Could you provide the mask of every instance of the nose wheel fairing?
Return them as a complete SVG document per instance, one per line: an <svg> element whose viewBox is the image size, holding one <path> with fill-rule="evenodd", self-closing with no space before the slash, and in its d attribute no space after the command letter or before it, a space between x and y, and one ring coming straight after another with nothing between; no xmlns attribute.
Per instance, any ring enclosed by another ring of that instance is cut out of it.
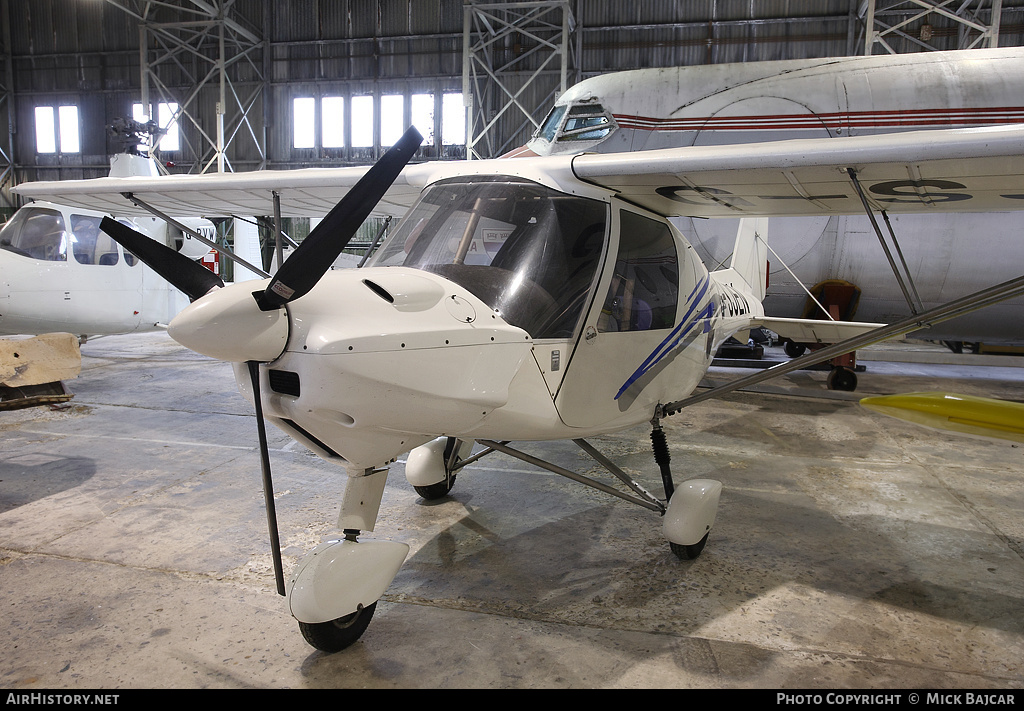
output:
<svg viewBox="0 0 1024 711"><path fill-rule="evenodd" d="M321 543L301 561L291 579L288 594L290 613L300 622L310 624L322 623L340 619L372 605L383 595L407 557L410 548L407 544L391 541L355 541L341 538Z"/></svg>

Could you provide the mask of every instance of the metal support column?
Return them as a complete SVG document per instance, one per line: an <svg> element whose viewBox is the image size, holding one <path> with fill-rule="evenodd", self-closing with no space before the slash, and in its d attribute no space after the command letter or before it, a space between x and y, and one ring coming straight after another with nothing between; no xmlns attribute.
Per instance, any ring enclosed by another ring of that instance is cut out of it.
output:
<svg viewBox="0 0 1024 711"><path fill-rule="evenodd" d="M574 62L574 46L572 39L576 26L569 0L518 2L482 2L467 0L464 6L463 51L463 98L467 113L467 158L494 158L525 143L540 124L555 98L568 87L568 74Z"/></svg>
<svg viewBox="0 0 1024 711"><path fill-rule="evenodd" d="M998 46L1002 11L1002 0L867 0L861 4L860 13L864 23L864 55L872 55L877 46L891 54L911 51L928 50L989 48Z"/></svg>
<svg viewBox="0 0 1024 711"><path fill-rule="evenodd" d="M0 87L0 117L6 115L6 138L0 146L0 208L15 209L17 205L9 189L14 186L14 136L16 132L16 113L14 105L13 72L11 50L10 15L9 0L0 0L0 25L2 25L2 51L0 57L3 63Z"/></svg>
<svg viewBox="0 0 1024 711"><path fill-rule="evenodd" d="M268 46L253 27L236 16L233 0L195 0L176 8L180 18L175 21L153 21L156 10L167 11L167 3L155 1L105 0L138 20L140 37L141 101L147 114L153 109L152 102L178 105L171 121L190 128L181 133L181 151L185 157L178 163L188 165L190 172L233 171L229 155L234 141L244 132L251 137L260 158L258 168L266 166L265 105L269 98L265 55ZM211 88L217 91L215 136L208 133L209 117L200 116L200 98Z"/></svg>

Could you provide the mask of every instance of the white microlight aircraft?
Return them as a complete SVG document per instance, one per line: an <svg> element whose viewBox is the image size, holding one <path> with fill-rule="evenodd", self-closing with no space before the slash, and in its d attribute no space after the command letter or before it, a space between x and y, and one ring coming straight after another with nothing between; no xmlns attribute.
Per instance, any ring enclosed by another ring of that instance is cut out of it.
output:
<svg viewBox="0 0 1024 711"><path fill-rule="evenodd" d="M584 79L559 97L532 140L509 156L637 152L675 147L738 144L804 138L875 135L938 128L1024 123L1024 47L1007 48L857 57L822 58L631 70ZM770 315L798 317L821 312L808 297L804 284L818 297L816 286L836 280L856 287L855 315L859 320L891 322L1015 276L1024 258L1024 241L1017 238L1018 217L1009 201L1024 199L1024 195L1009 195L991 212L983 211L956 175L938 181L909 173L870 185L870 198L879 209L875 218L865 213L772 218L771 293L764 307ZM1024 343L1023 301L1017 300L931 327L919 336L953 342ZM726 263L731 252L737 221L684 217L675 223L708 265ZM683 185L674 194L676 200L697 205L731 197L708 186ZM938 202L960 202L958 215L937 210L901 215L898 204L923 198Z"/></svg>
<svg viewBox="0 0 1024 711"><path fill-rule="evenodd" d="M659 513L672 550L683 559L700 555L714 522L722 484L711 480L673 481L661 419L694 402L1024 293L1024 277L890 325L764 317L766 255L762 219L772 216L859 213L872 187L896 180L956 180L982 211L1023 205L1009 196L1024 194L1024 127L1001 127L654 150L644 154L576 155L405 165L421 141L414 128L373 167L31 184L19 186L21 194L97 205L116 214L129 214L140 201L168 212L267 214L275 198L283 214L328 214L268 281L225 285L211 271L108 218L103 229L176 285L194 301L170 323L169 334L188 348L232 364L239 389L256 407L270 532L278 587L308 642L324 651L338 651L358 639L409 551L405 543L364 539L373 531L391 461L407 451L406 476L422 496L433 499L449 492L459 468L492 451L504 452ZM297 565L285 590L263 417L326 460L342 465L349 474L338 523L344 534L319 545ZM692 395L722 340L757 325L798 339L841 342L698 395ZM664 498L646 491L584 439L651 422L655 456L664 481ZM745 215L729 267L709 272L669 217L715 217ZM527 455L509 442L572 439L619 479L628 492ZM374 208L406 215L364 268L332 271L330 265ZM919 198L891 205L893 212L954 212L963 203ZM715 199L682 200L696 190Z"/></svg>

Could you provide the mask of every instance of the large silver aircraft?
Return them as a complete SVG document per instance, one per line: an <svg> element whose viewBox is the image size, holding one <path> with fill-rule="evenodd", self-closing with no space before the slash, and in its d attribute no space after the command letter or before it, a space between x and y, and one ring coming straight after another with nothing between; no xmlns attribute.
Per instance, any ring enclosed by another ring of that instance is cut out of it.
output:
<svg viewBox="0 0 1024 711"><path fill-rule="evenodd" d="M581 81L561 95L530 142L509 156L631 153L677 147L734 145L799 138L832 138L1024 122L1024 47L879 56L808 59L636 70L598 76ZM966 184L955 178L935 180L912 171L864 188L865 208L858 214L771 218L770 289L764 305L770 315L783 317L824 316L807 294L835 291L850 298L839 311L845 318L888 323L1014 276L1024 260L1024 240L1019 239L1019 217L1010 212L979 210ZM738 221L697 218L700 206L715 203L739 213L738 198L708 185L682 184L673 187L672 199L680 203L681 216L675 223L710 267L728 262ZM953 342L1024 343L1024 301L1012 300L919 332L919 336ZM921 200L936 207L919 214L899 214L898 206ZM793 198L827 204L834 196L808 194ZM963 212L948 214L937 208L955 202ZM1006 195L1006 209L1023 195Z"/></svg>

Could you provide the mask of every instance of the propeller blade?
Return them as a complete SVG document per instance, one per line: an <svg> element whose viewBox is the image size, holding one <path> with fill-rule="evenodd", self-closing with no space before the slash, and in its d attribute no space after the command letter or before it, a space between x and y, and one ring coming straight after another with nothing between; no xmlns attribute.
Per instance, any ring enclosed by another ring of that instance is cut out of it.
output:
<svg viewBox="0 0 1024 711"><path fill-rule="evenodd" d="M275 578L278 594L282 596L286 594L278 526L271 473L268 444L261 400L259 368L259 363L255 361L248 361L247 365L252 385L258 432L264 493Z"/></svg>
<svg viewBox="0 0 1024 711"><path fill-rule="evenodd" d="M105 216L101 222L101 229L128 251L132 253L170 283L189 297L192 302L203 296L215 287L224 287L224 282L215 274L195 261L125 225Z"/></svg>
<svg viewBox="0 0 1024 711"><path fill-rule="evenodd" d="M412 126L395 145L385 153L312 231L280 268L264 292L257 297L259 308L264 311L276 309L308 293L328 270L403 169L422 142L422 135Z"/></svg>

